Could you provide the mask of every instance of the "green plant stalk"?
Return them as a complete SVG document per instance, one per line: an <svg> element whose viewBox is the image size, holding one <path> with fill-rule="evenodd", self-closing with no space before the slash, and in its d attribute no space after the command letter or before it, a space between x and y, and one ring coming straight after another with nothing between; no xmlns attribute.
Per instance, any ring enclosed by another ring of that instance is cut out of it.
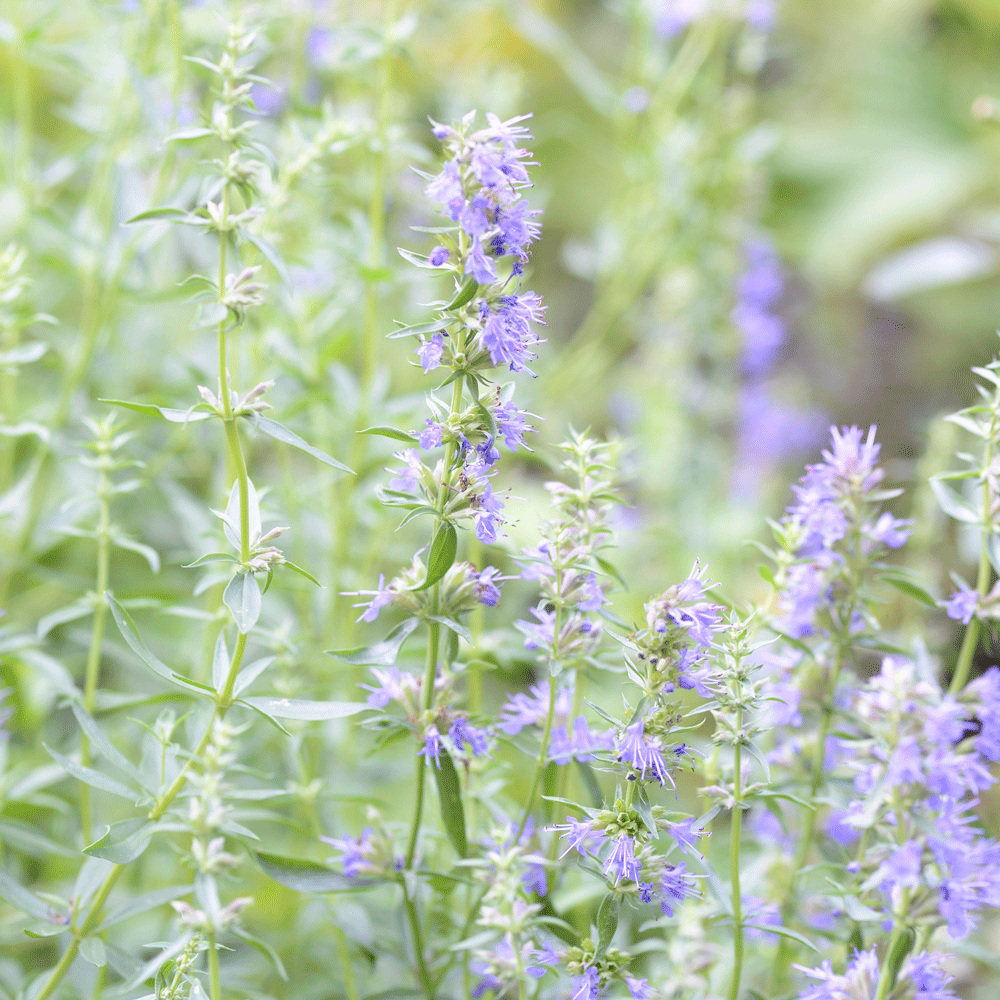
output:
<svg viewBox="0 0 1000 1000"><path fill-rule="evenodd" d="M423 683L423 706L425 711L429 711L433 705L440 637L440 626L438 622L428 621L428 636ZM422 813L425 787L425 772L428 761L416 756L416 799L405 861L405 869L412 869L416 850ZM455 456L455 444L450 440L446 449L443 467L444 474L438 490L437 507L437 516L431 542L442 522L449 489L448 479ZM455 415L460 411L463 379L457 378L453 383L451 415ZM430 614L435 615L439 614L440 582L432 585L430 595ZM464 350L464 338L459 347Z"/></svg>
<svg viewBox="0 0 1000 1000"><path fill-rule="evenodd" d="M346 936L343 930L338 926L334 925L334 936L337 944L338 954L344 977L345 1000L358 1000L358 994L356 982L352 965Z"/></svg>
<svg viewBox="0 0 1000 1000"><path fill-rule="evenodd" d="M538 756L532 782L517 831L513 838L515 844L519 841L528 821L547 761L548 750L554 716L556 699L556 687L555 678L549 675L550 690L548 708L541 738ZM558 647L561 625L562 605L557 603L553 625L553 659L558 658Z"/></svg>
<svg viewBox="0 0 1000 1000"><path fill-rule="evenodd" d="M103 636L108 604L100 597L108 590L109 572L109 531L110 525L109 480L106 470L102 468L98 487L99 509L99 519L97 531L97 560L95 594L99 595L94 608L94 617L85 671L83 706L86 712L93 715L99 678ZM89 844L93 839L91 807L88 784L81 782L80 793L81 827L84 844ZM80 752L82 765L87 768L90 764L90 745L86 735L81 732Z"/></svg>
<svg viewBox="0 0 1000 1000"><path fill-rule="evenodd" d="M221 1000L221 987L218 950L214 930L208 930L208 959L210 979L210 1000Z"/></svg>
<svg viewBox="0 0 1000 1000"><path fill-rule="evenodd" d="M730 838L730 869L732 888L733 922L733 969L729 1000L738 1000L743 964L744 936L740 879L740 856L742 813L742 744L737 742L734 748L734 802L732 810ZM737 713L737 732L742 735L742 708Z"/></svg>
<svg viewBox="0 0 1000 1000"><path fill-rule="evenodd" d="M69 946L54 969L42 991L32 1000L48 1000L65 976L78 952L81 941L93 931L99 922L101 911L115 884L128 865L115 865L96 894L84 923L72 932L73 936ZM154 823L162 817L181 791L187 779L187 774L193 762L201 757L209 744L216 720L224 717L226 709L217 703L198 747L185 763L173 783L159 798L149 814L149 819ZM234 655L225 687L233 686L242 659Z"/></svg>
<svg viewBox="0 0 1000 1000"><path fill-rule="evenodd" d="M967 682L974 654L977 647L980 629L979 619L974 615L967 626L953 675L948 690L948 695L954 698L961 692ZM983 484L983 523L981 527L982 537L976 589L980 596L984 596L988 591L992 574L987 548L992 526L990 507L990 491L988 481ZM992 427L990 439L987 445L984 466L988 466L991 459L993 432Z"/></svg>
<svg viewBox="0 0 1000 1000"><path fill-rule="evenodd" d="M435 988L425 961L422 937L419 920L414 902L408 895L406 885L401 880L400 885L403 896L405 909L413 938L413 944L420 983L428 999L433 1000L435 993Z"/></svg>

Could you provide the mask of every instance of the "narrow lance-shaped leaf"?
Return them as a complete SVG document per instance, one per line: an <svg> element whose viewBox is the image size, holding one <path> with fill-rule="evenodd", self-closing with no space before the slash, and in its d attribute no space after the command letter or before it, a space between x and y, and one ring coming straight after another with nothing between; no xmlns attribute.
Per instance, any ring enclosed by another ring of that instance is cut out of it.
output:
<svg viewBox="0 0 1000 1000"><path fill-rule="evenodd" d="M442 820L449 837L459 856L465 858L467 853L467 841L464 808L462 800L460 782L451 757L447 750L441 749L439 757L440 767L435 769L435 776L438 790Z"/></svg>
<svg viewBox="0 0 1000 1000"><path fill-rule="evenodd" d="M354 474L350 468L309 444L293 432L274 420L257 415L254 419L254 423L259 429L273 438L291 446L338 470Z"/></svg>
<svg viewBox="0 0 1000 1000"><path fill-rule="evenodd" d="M598 941L594 959L599 959L603 957L611 943L617 930L621 903L621 895L616 892L611 892L602 900L597 917Z"/></svg>
<svg viewBox="0 0 1000 1000"><path fill-rule="evenodd" d="M423 590L439 581L453 565L457 551L457 532L452 522L445 522L438 527L431 545L428 561L426 578L424 582L417 590Z"/></svg>
<svg viewBox="0 0 1000 1000"><path fill-rule="evenodd" d="M420 619L410 618L396 626L383 640L368 647L361 647L349 650L335 651L326 651L326 655L350 664L386 667L394 665L404 641L419 627Z"/></svg>
<svg viewBox="0 0 1000 1000"><path fill-rule="evenodd" d="M262 596L260 588L253 573L248 571L241 571L232 577L223 594L223 602L230 611L241 634L247 634L259 620L262 604Z"/></svg>

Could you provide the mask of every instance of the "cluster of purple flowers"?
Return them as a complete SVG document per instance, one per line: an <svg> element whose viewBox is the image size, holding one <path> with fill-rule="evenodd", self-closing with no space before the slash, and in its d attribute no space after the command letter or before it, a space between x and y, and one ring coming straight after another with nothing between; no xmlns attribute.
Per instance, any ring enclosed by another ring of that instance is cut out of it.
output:
<svg viewBox="0 0 1000 1000"><path fill-rule="evenodd" d="M657 32L668 38L678 35L693 22L716 12L720 5L716 0L659 0L655 24ZM742 18L750 27L762 32L769 32L773 28L775 20L775 6L773 0L747 0L741 1L723 6L722 10L730 10L737 16Z"/></svg>
<svg viewBox="0 0 1000 1000"><path fill-rule="evenodd" d="M838 763L852 773L855 798L831 815L826 833L839 843L849 846L865 831L865 851L846 867L856 876L861 900L894 922L916 913L926 925L945 924L952 939L965 938L975 926L983 907L1000 907L1000 845L982 834L972 813L980 793L994 783L988 764L1000 760L1000 670L994 668L967 688L960 700L942 693L935 681L920 675L912 662L889 657L883 663L881 672L856 693L852 715L858 728L856 737L838 739Z"/></svg>
<svg viewBox="0 0 1000 1000"><path fill-rule="evenodd" d="M901 520L879 509L880 496L876 490L885 473L877 463L879 450L873 425L866 436L858 427L831 430L831 448L823 451L823 462L808 466L806 474L794 488L797 500L786 512L779 535L791 557L781 571L779 598L781 629L797 639L823 628L830 633L842 630L857 631L864 624L857 592L861 583L857 564L874 562L888 550L900 547L908 536L912 522Z"/></svg>
<svg viewBox="0 0 1000 1000"><path fill-rule="evenodd" d="M795 967L817 982L800 995L799 1000L842 1000L846 998L871 998L875 996L881 970L875 947L869 950L854 953L842 975L833 972L831 962L826 959L819 968ZM942 956L924 952L909 957L901 967L893 996L912 996L917 1000L951 1000L955 995L948 985L952 978L941 967Z"/></svg>
<svg viewBox="0 0 1000 1000"><path fill-rule="evenodd" d="M732 486L734 495L739 498L752 497L759 488L762 471L782 460L809 450L819 443L825 422L818 412L801 410L776 400L770 380L786 341L786 325L777 310L784 293L784 271L769 241L759 238L744 244L745 268L737 284L737 300L730 317L742 336L741 364L743 383L738 396L738 436Z"/></svg>

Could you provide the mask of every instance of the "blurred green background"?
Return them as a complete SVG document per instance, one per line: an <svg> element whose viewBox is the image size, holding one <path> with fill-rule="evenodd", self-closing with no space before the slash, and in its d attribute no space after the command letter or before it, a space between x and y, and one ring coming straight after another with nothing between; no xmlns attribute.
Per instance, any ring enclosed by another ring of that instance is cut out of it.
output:
<svg viewBox="0 0 1000 1000"><path fill-rule="evenodd" d="M237 384L275 377L275 416L360 472L353 480L255 440L249 465L272 522L291 525L287 554L322 579L322 591L294 583L269 593L261 641L279 654L278 691L347 695L360 677L335 671L322 651L370 641L339 591L373 587L380 571L392 574L421 541L417 529L400 531L374 500L392 445L355 433L372 422L419 426L427 384L402 341L383 341L395 319L414 323L440 291L399 259L394 247L428 248L408 226L435 224L413 166L432 171L438 155L426 118L448 121L469 111L534 114L534 203L546 209L528 280L549 306L537 380L519 379L520 403L540 417L537 452L507 463L509 553L533 542L549 451L571 424L623 439L620 568L631 589L615 597L619 612L638 613L646 596L685 575L697 555L730 596L746 601L764 593L748 538L766 538L765 517L781 513L802 463L818 455L828 424L877 424L891 479L907 487L896 513L923 518L905 558L941 594L950 570L971 574L968 547L938 513L924 486L961 442L935 418L973 398L969 368L995 353L1000 232L1000 7L995 0L784 0L771 31L752 30L738 17L708 18L669 40L654 29L665 5L654 2L448 2L200 4L7 1L0 9L0 243L24 247L26 285L0 303L0 352L41 341L44 355L0 370L2 423L40 427L0 437L0 549L5 627L19 641L3 655L2 681L20 692L9 753L19 767L35 758L40 727L58 742L74 730L43 667L47 655L79 674L90 635L85 618L58 614L93 587L92 504L66 505L93 489L93 472L78 463L89 435L81 418L104 416L103 397L186 407L197 401L195 385L213 386L214 346L177 283L213 261L213 245L198 232L123 223L153 205L187 205L197 194L204 148L164 139L211 112L210 76L182 56L214 53L233 11L261 24L258 71L278 89L260 88L258 137L273 151L262 232L288 263L287 285L263 258L270 299L241 332ZM114 522L161 555L158 574L139 551L115 549L110 584L119 597L139 599L142 630L164 654L182 649L194 676L208 673L222 585L181 565L215 547L216 519L231 480L217 435L125 413L141 486L115 501ZM360 815L351 794L408 775L401 761L357 766L345 726L299 733L291 746L262 732L252 745L294 784L297 833ZM732 316L749 241L768 239L781 262L783 343L763 378L747 377L742 335ZM117 638L108 638L105 688L119 693L148 688ZM769 438L746 414L760 399L781 410L792 431ZM487 690L487 701L528 678L530 664L517 660ZM947 652L955 639L942 613L930 624L931 649ZM502 621L522 614L532 594L509 583ZM68 815L44 819L54 839L74 836ZM903 633L916 625L892 607L886 617ZM19 318L37 311L52 319L21 328ZM341 901L337 919L347 927L358 917ZM282 953L316 947L288 936ZM481 625L483 649L491 645L494 618ZM262 884L274 907L293 903Z"/></svg>

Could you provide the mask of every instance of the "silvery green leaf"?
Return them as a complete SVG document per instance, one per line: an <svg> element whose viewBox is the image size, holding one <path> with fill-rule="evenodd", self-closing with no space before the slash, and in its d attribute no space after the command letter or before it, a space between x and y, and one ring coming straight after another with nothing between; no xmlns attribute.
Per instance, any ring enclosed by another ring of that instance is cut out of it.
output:
<svg viewBox="0 0 1000 1000"><path fill-rule="evenodd" d="M159 573L160 565L159 554L150 546L133 539L117 531L111 531L110 536L111 542L118 547L138 553L146 559L153 573Z"/></svg>
<svg viewBox="0 0 1000 1000"><path fill-rule="evenodd" d="M23 422L16 425L0 425L0 436L13 438L33 435L46 442L49 440L50 434L49 430L40 424L33 422Z"/></svg>
<svg viewBox="0 0 1000 1000"><path fill-rule="evenodd" d="M402 430L389 426L384 426L380 425L366 428L357 432L360 434L381 436L401 441L412 444L416 439L414 435Z"/></svg>
<svg viewBox="0 0 1000 1000"><path fill-rule="evenodd" d="M48 920L53 916L52 908L27 889L23 887L1 869L0 871L0 898L16 909L42 920Z"/></svg>
<svg viewBox="0 0 1000 1000"><path fill-rule="evenodd" d="M952 518L963 522L977 524L981 522L981 515L968 504L966 500L952 488L946 485L942 479L933 476L929 481L931 488L943 511Z"/></svg>
<svg viewBox="0 0 1000 1000"><path fill-rule="evenodd" d="M276 718L304 721L322 721L347 717L369 709L368 705L364 703L321 701L266 697L250 697L240 700L240 704L247 705Z"/></svg>
<svg viewBox="0 0 1000 1000"><path fill-rule="evenodd" d="M78 853L40 833L35 825L12 818L0 818L0 841L23 853L43 859L51 855L73 858L78 858Z"/></svg>
<svg viewBox="0 0 1000 1000"><path fill-rule="evenodd" d="M255 855L257 862L267 875L281 884L296 891L306 893L322 893L343 891L374 886L382 883L376 880L360 878L348 878L340 872L333 871L317 863L299 859L282 857L277 855L262 852Z"/></svg>
<svg viewBox="0 0 1000 1000"><path fill-rule="evenodd" d="M232 577L223 594L223 602L230 611L241 634L246 634L253 628L260 616L262 603L262 595L254 574L248 571L241 571Z"/></svg>
<svg viewBox="0 0 1000 1000"><path fill-rule="evenodd" d="M286 265L278 250L271 244L264 239L244 229L241 229L241 236L257 248L278 274L282 282L290 292L293 288L293 284Z"/></svg>
<svg viewBox="0 0 1000 1000"><path fill-rule="evenodd" d="M213 685L217 691L221 692L230 666L230 656L226 644L224 632L220 632L214 649L212 673Z"/></svg>
<svg viewBox="0 0 1000 1000"><path fill-rule="evenodd" d="M160 416L172 423L184 424L206 420L213 416L212 412L207 412L204 404L196 404L188 410L182 410L147 404L101 398L100 402L129 409L150 416Z"/></svg>
<svg viewBox="0 0 1000 1000"><path fill-rule="evenodd" d="M65 771L74 777L90 786L136 803L140 802L141 796L130 788L94 769L82 765L65 757L43 743L46 750Z"/></svg>
<svg viewBox="0 0 1000 1000"><path fill-rule="evenodd" d="M98 936L90 935L81 940L79 946L79 954L86 961L98 968L104 967L107 963L107 957L104 943Z"/></svg>
<svg viewBox="0 0 1000 1000"><path fill-rule="evenodd" d="M111 742L89 713L79 704L75 702L70 705L81 729L94 749L108 762L141 787L145 787L142 774Z"/></svg>
<svg viewBox="0 0 1000 1000"><path fill-rule="evenodd" d="M232 487L225 512L222 516L224 524L224 531L228 541L239 551L241 550L241 502L239 492L239 481L237 480ZM248 528L251 544L260 537L262 532L260 510L257 494L252 482L247 478Z"/></svg>
<svg viewBox="0 0 1000 1000"><path fill-rule="evenodd" d="M43 639L54 627L74 621L92 614L94 610L94 604L89 600L82 598L74 603L50 613L39 619L36 632L38 638Z"/></svg>
<svg viewBox="0 0 1000 1000"><path fill-rule="evenodd" d="M257 660L242 668L236 678L234 689L234 694L238 695L251 685L267 668L277 658L273 656L269 656Z"/></svg>
<svg viewBox="0 0 1000 1000"><path fill-rule="evenodd" d="M339 660L356 665L379 666L387 667L393 665L405 640L416 630L420 623L419 618L410 618L396 626L383 640L368 647L337 651L326 651L326 654Z"/></svg>
<svg viewBox="0 0 1000 1000"><path fill-rule="evenodd" d="M338 470L354 474L350 468L309 444L293 432L274 420L255 414L253 418L254 425L273 438L289 445Z"/></svg>
<svg viewBox="0 0 1000 1000"><path fill-rule="evenodd" d="M0 365L15 364L25 364L33 362L41 358L47 350L47 345L36 341L21 344L14 348L0 353Z"/></svg>
<svg viewBox="0 0 1000 1000"><path fill-rule="evenodd" d="M611 892L604 897L599 908L597 918L597 927L599 936L595 956L595 960L602 958L610 945L618 928L619 916L621 905L621 895L616 892Z"/></svg>

